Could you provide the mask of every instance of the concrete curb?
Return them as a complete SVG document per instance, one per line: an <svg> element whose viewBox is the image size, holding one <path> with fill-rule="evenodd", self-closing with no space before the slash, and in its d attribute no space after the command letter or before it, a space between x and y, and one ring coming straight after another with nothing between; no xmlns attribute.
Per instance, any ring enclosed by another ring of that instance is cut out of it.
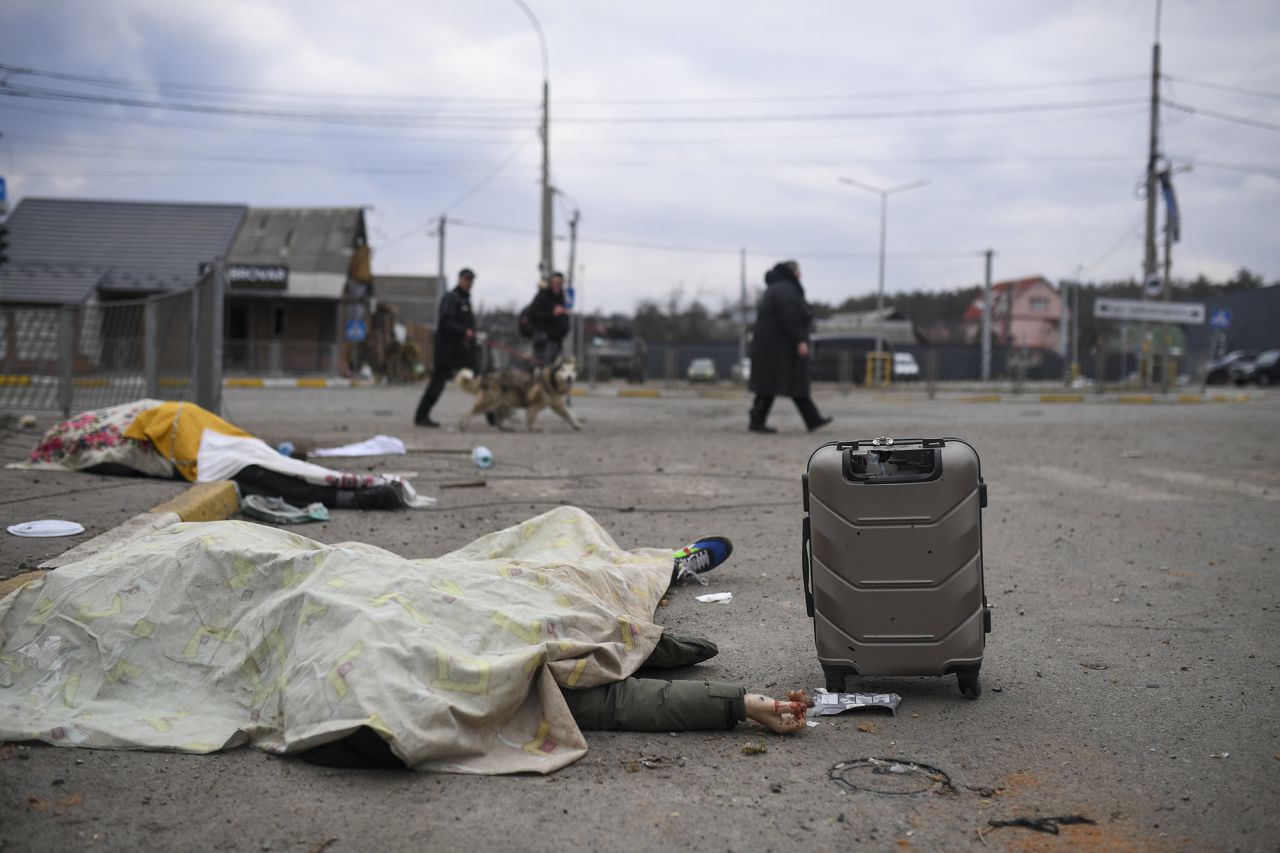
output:
<svg viewBox="0 0 1280 853"><path fill-rule="evenodd" d="M1210 394L1184 393L1166 396L1155 393L1108 392L1101 394L1087 392L1030 392L1023 394L1005 392L966 394L953 392L941 393L931 399L938 402L981 403L999 403L1038 402L1048 404L1150 404L1157 405L1217 403L1242 403L1254 401L1255 395L1242 393L1230 394ZM576 387L570 392L573 397L590 397L636 399L696 399L749 400L749 392L736 389L712 389L611 388L595 389ZM873 399L878 402L916 403L930 399L923 391L885 392L874 392ZM819 399L848 398L852 394L836 392L816 395ZM858 390L858 394L871 393Z"/></svg>
<svg viewBox="0 0 1280 853"><path fill-rule="evenodd" d="M262 377L228 377L223 380L224 388L267 388L272 389L287 388L310 389L334 388L373 387L378 383L358 379L317 377L313 378Z"/></svg>
<svg viewBox="0 0 1280 853"><path fill-rule="evenodd" d="M178 496L147 511L134 516L121 524L40 564L37 570L25 573L0 582L0 599L42 577L46 572L106 551L120 548L144 536L184 521L210 521L228 519L238 511L239 502L237 489L233 481L217 481L210 483L194 484Z"/></svg>

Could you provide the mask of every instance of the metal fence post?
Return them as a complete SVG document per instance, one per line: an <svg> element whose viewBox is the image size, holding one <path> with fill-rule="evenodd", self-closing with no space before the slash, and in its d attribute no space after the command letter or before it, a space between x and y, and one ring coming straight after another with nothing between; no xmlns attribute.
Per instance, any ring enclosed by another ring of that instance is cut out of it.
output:
<svg viewBox="0 0 1280 853"><path fill-rule="evenodd" d="M937 352L933 349L929 349L927 353L926 364L926 380L927 398L934 399L936 395L937 385Z"/></svg>
<svg viewBox="0 0 1280 853"><path fill-rule="evenodd" d="M195 351L195 403L217 415L221 409L223 310L225 259L219 258L214 261L211 273L202 280L193 301L193 334L196 340Z"/></svg>
<svg viewBox="0 0 1280 853"><path fill-rule="evenodd" d="M677 374L677 360L678 352L676 347L672 346L667 348L664 352L664 383L665 387L672 387Z"/></svg>
<svg viewBox="0 0 1280 853"><path fill-rule="evenodd" d="M68 305L62 305L59 314L59 404L65 419L70 417L73 401L73 373L75 353L75 307Z"/></svg>
<svg viewBox="0 0 1280 853"><path fill-rule="evenodd" d="M144 378L145 396L154 399L160 399L158 375L159 326L158 321L158 297L151 297L146 300L144 307L143 346Z"/></svg>

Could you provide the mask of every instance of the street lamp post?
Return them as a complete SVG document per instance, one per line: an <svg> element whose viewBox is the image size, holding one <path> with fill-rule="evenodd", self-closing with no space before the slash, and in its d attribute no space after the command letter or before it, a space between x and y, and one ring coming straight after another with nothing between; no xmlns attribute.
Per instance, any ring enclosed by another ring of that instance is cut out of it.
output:
<svg viewBox="0 0 1280 853"><path fill-rule="evenodd" d="M890 195L920 187L929 183L926 178L886 188L871 185L846 177L839 177L840 182L879 195L881 200L880 213L880 231L878 277L876 354L882 353L884 335L883 330L884 286L887 221L887 202Z"/></svg>
<svg viewBox="0 0 1280 853"><path fill-rule="evenodd" d="M546 39L538 20L528 5L522 0L512 0L528 17L538 36L543 68L542 108L540 134L542 142L541 197L540 205L541 213L541 229L540 276L545 281L549 281L554 267L553 257L552 190L549 173L549 63Z"/></svg>

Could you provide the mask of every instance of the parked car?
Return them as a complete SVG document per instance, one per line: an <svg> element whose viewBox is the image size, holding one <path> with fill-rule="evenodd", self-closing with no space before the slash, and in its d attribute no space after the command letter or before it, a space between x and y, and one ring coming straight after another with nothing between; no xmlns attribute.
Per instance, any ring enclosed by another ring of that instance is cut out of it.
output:
<svg viewBox="0 0 1280 853"><path fill-rule="evenodd" d="M1238 385L1243 385L1255 383L1261 386L1274 384L1280 381L1280 350L1270 350L1262 352L1256 359L1241 359L1231 366L1232 380Z"/></svg>
<svg viewBox="0 0 1280 853"><path fill-rule="evenodd" d="M711 358L695 358L690 363L687 369L686 374L688 381L693 382L715 382L717 378L717 374L714 362Z"/></svg>
<svg viewBox="0 0 1280 853"><path fill-rule="evenodd" d="M1235 350L1207 363L1206 370L1205 384L1225 384L1232 380L1231 371L1232 366L1244 360L1251 360L1257 356L1256 351L1246 350Z"/></svg>
<svg viewBox="0 0 1280 853"><path fill-rule="evenodd" d="M732 380L738 383L745 384L749 382L751 373L751 359L747 356L736 361L731 370L730 375Z"/></svg>
<svg viewBox="0 0 1280 853"><path fill-rule="evenodd" d="M875 337L853 336L841 333L818 333L811 338L813 347L810 359L810 376L813 381L865 383L868 353L875 351Z"/></svg>
<svg viewBox="0 0 1280 853"><path fill-rule="evenodd" d="M629 339L596 337L592 341L587 354L588 363L582 375L597 381L607 381L614 378L624 378L630 383L641 383L645 381L648 359L646 343L640 339Z"/></svg>
<svg viewBox="0 0 1280 853"><path fill-rule="evenodd" d="M919 364L911 353L901 352L894 352L893 357L893 372L892 377L894 381L914 381L920 378L921 372Z"/></svg>

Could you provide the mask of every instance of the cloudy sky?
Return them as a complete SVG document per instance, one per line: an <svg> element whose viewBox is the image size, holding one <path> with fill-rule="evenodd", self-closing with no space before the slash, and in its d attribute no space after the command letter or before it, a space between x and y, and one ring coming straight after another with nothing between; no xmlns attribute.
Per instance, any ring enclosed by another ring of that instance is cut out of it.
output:
<svg viewBox="0 0 1280 853"><path fill-rule="evenodd" d="M879 198L839 182L840 176L885 187L927 178L928 183L889 200L887 290L947 289L980 281L983 249L995 249L995 277L1117 279L1140 274L1144 205L1137 193L1145 165L1155 0L850 2L846 0L585 2L527 0L545 33L551 75L551 177L559 190L556 233L565 236L570 210L581 209L578 271L587 307L629 311L640 298L696 297L715 308L737 297L742 247L752 287L771 262L799 258L811 298L835 302L876 288ZM25 196L236 202L262 206L367 206L376 273L434 273L438 261L433 221L447 212L446 266L478 269L477 298L492 306L526 301L538 274L541 56L531 21L513 0L366 0L360 4L240 0L5 0L0 15L0 63L39 73L0 72L0 163L12 203ZM1164 60L1162 149L1176 167L1184 235L1174 254L1175 277L1228 277L1240 266L1280 279L1280 50L1280 6L1272 0L1165 0L1161 33ZM557 266L567 266L568 243L556 241Z"/></svg>

